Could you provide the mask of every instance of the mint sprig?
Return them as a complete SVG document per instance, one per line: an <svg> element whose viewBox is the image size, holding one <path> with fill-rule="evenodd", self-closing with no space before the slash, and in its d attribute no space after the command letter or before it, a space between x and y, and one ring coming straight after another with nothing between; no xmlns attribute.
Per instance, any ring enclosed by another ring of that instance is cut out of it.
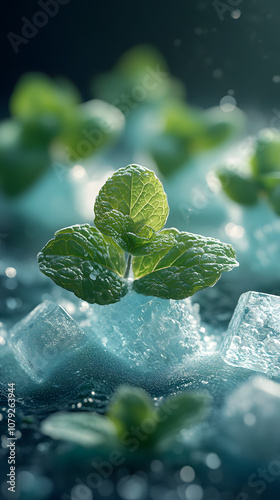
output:
<svg viewBox="0 0 280 500"><path fill-rule="evenodd" d="M113 450L118 451L125 460L136 462L144 456L148 459L169 453L179 434L184 429L188 429L205 419L210 408L211 400L207 394L203 393L187 392L168 398L156 408L150 395L140 388L122 386L117 390L107 410L106 415L99 415L93 412L59 412L48 417L41 424L42 433L54 439L64 440L98 453L101 457ZM135 428L141 433L141 438L136 439ZM89 456L85 452L85 457Z"/></svg>
<svg viewBox="0 0 280 500"><path fill-rule="evenodd" d="M183 299L206 287L214 285L224 271L229 271L237 265L234 249L229 245L214 239L179 231L175 229L163 229L169 210L166 195L160 182L152 171L137 165L131 165L118 170L105 184L101 189L95 203L95 227L91 227L87 224L73 226L57 232L52 240L47 243L38 256L40 270L57 284L90 303L107 304L117 302L127 293L131 285L136 292L146 295L151 295L167 299ZM134 274L134 280L131 284L131 270Z"/></svg>
<svg viewBox="0 0 280 500"><path fill-rule="evenodd" d="M224 191L231 199L239 204L246 206L255 205L260 200L265 197L276 214L280 216L280 132L275 129L262 129L256 138L252 155L245 164L243 162L233 167L228 166L220 168L217 173Z"/></svg>

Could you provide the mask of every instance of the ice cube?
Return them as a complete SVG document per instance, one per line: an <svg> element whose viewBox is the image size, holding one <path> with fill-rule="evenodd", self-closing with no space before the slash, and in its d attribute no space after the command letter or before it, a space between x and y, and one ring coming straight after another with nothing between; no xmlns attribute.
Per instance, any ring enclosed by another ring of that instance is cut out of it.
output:
<svg viewBox="0 0 280 500"><path fill-rule="evenodd" d="M11 330L10 343L20 364L35 382L47 382L65 389L69 384L69 379L76 388L85 383L91 383L104 380L111 384L128 383L149 387L162 386L167 376L171 378L181 371L188 373L190 361L210 354L217 349L214 335L201 324L198 304L192 304L191 298L180 301L166 300L141 295L131 291L118 303L105 306L90 305L77 299L63 301L63 306L71 315L67 314L63 308L50 301L45 301L20 322Z"/></svg>
<svg viewBox="0 0 280 500"><path fill-rule="evenodd" d="M168 370L182 364L190 357L207 354L208 339L204 326L201 325L198 304L192 304L191 299L177 301L173 300L167 300L141 295L130 291L120 302L104 306L95 305L91 306L81 315L80 326L89 335L94 334L94 341L109 353L123 361L133 370L137 367L146 373L151 372Z"/></svg>
<svg viewBox="0 0 280 500"><path fill-rule="evenodd" d="M254 459L258 458L269 459L279 457L280 443L279 421L280 407L280 384L261 376L257 376L248 381L243 384L230 395L222 411L221 426L224 434L227 438L224 444L228 449L229 445L233 451Z"/></svg>
<svg viewBox="0 0 280 500"><path fill-rule="evenodd" d="M280 376L280 297L268 294L250 291L242 294L240 298L229 325L222 350L222 358L229 364L246 368L276 376Z"/></svg>
<svg viewBox="0 0 280 500"><path fill-rule="evenodd" d="M64 309L49 301L45 301L39 305L29 314L14 326L10 332L9 343L14 352L17 359L22 367L35 382L44 382L51 374L59 364L75 354L88 340L85 334L72 318L68 315Z"/></svg>

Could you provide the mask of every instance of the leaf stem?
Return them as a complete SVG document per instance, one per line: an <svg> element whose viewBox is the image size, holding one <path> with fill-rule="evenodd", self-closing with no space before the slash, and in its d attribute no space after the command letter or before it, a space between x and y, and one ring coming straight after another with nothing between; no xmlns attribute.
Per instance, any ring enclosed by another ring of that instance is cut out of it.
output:
<svg viewBox="0 0 280 500"><path fill-rule="evenodd" d="M124 275L124 278L128 278L130 273L131 268L132 256L130 253L128 256L126 268Z"/></svg>

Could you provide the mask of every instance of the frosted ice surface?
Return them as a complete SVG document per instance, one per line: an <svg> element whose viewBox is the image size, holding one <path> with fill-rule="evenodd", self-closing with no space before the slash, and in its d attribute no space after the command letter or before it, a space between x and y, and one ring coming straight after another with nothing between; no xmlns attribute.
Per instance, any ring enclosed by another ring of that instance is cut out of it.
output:
<svg viewBox="0 0 280 500"><path fill-rule="evenodd" d="M13 350L17 359L23 368L34 381L41 382L45 381L59 364L75 354L88 340L85 334L72 318L68 315L64 309L49 301L45 301L38 306L29 314L12 328L9 339L9 343Z"/></svg>
<svg viewBox="0 0 280 500"><path fill-rule="evenodd" d="M95 305L89 306L86 312L81 316L80 325L88 335L93 335L95 342L103 346L106 351L123 360L132 368L145 368L145 371L164 370L179 365L190 357L206 354L212 348L211 341L200 321L199 308L198 304L193 305L190 299L176 301L144 296L130 291L119 303L103 306Z"/></svg>
<svg viewBox="0 0 280 500"><path fill-rule="evenodd" d="M280 376L280 297L251 291L242 294L235 310L228 328L222 351L222 357L229 364L246 368L262 372L276 376Z"/></svg>
<svg viewBox="0 0 280 500"><path fill-rule="evenodd" d="M257 376L243 384L232 393L228 399L223 409L222 414L221 423L223 431L229 439L232 449L252 458L275 458L279 456L280 444L279 419L280 409L280 384L261 376ZM228 442L224 444L228 447Z"/></svg>
<svg viewBox="0 0 280 500"><path fill-rule="evenodd" d="M201 323L198 304L192 304L191 298L180 301L164 300L130 292L118 303L105 306L91 305L76 299L72 302L66 301L64 306L68 313L61 307L50 301L46 301L39 305L27 316L11 329L9 342L17 359L23 368L35 382L51 381L62 386L69 384L69 379L78 384L88 381L105 380L126 383L148 384L162 374L171 374L188 366L189 360L215 352L216 345L212 330L208 332Z"/></svg>

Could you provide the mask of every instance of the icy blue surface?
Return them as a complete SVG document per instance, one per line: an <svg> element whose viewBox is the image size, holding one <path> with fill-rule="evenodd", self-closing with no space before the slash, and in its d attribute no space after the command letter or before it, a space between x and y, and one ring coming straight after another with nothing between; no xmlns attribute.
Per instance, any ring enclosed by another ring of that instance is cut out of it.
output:
<svg viewBox="0 0 280 500"><path fill-rule="evenodd" d="M74 319L61 307L50 301L46 301L39 305L27 316L13 327L10 333L9 342L20 365L33 380L38 383L47 382L61 387L69 385L69 380L74 380L78 387L81 383L105 380L114 383L132 383L144 386L155 385L164 387L167 377L176 378L176 373L188 374L196 365L196 360L206 357L217 351L217 339L210 326L208 332L200 319L198 303L193 305L190 298L181 301L163 300L130 292L122 301L107 306L91 305L77 299L72 302L64 300L62 304Z"/></svg>
<svg viewBox="0 0 280 500"><path fill-rule="evenodd" d="M201 324L198 304L192 304L191 299L176 301L144 296L131 291L119 303L103 306L95 305L89 306L81 318L80 325L89 335L93 335L95 340L107 351L120 359L124 360L133 369L137 367L149 372L168 370L183 364L191 357L207 354L212 347L211 343L204 326Z"/></svg>
<svg viewBox="0 0 280 500"><path fill-rule="evenodd" d="M280 376L280 297L251 291L241 295L238 303L228 328L222 351L223 359L228 363L235 366L239 366L276 376Z"/></svg>
<svg viewBox="0 0 280 500"><path fill-rule="evenodd" d="M221 414L221 425L223 432L227 439L225 445L234 452L243 454L245 456L256 459L274 459L279 458L280 442L279 422L280 406L280 384L261 376L257 376L239 386L228 398ZM278 469L277 474L279 474L279 460L278 463Z"/></svg>
<svg viewBox="0 0 280 500"><path fill-rule="evenodd" d="M14 352L16 358L24 370L34 381L41 382L45 381L51 374L57 366L68 358L74 356L77 350L84 346L88 339L84 333L70 316L59 306L49 301L45 301L34 309L34 310L12 328L9 338L9 343Z"/></svg>

